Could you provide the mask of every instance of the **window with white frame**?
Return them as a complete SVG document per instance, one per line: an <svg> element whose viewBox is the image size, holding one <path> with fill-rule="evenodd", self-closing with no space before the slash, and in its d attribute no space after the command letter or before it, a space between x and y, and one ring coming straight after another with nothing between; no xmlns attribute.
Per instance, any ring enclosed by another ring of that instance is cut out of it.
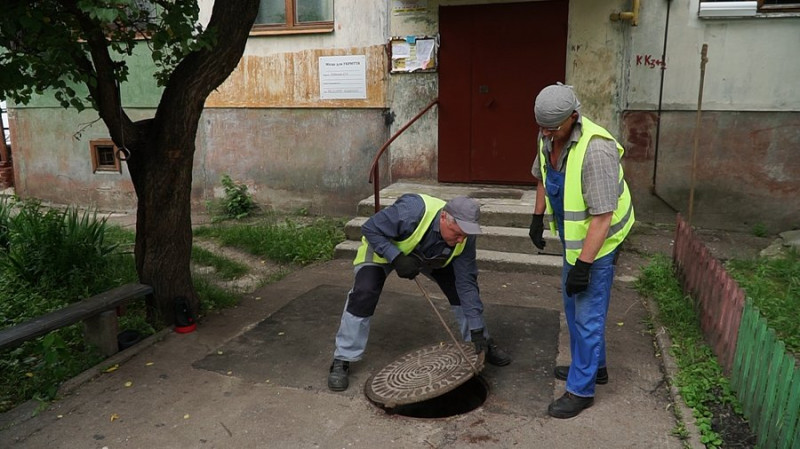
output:
<svg viewBox="0 0 800 449"><path fill-rule="evenodd" d="M307 33L332 32L334 21L333 6L334 0L261 0L258 14L253 29L254 34Z"/></svg>
<svg viewBox="0 0 800 449"><path fill-rule="evenodd" d="M700 4L701 14L704 10L709 12L707 16L739 16L754 15L758 13L785 12L800 12L800 0L701 0Z"/></svg>

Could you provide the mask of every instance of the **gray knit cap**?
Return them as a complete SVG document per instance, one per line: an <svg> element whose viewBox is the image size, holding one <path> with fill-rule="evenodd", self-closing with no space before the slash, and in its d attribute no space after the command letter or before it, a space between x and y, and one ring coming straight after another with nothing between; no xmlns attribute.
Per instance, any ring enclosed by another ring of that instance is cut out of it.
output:
<svg viewBox="0 0 800 449"><path fill-rule="evenodd" d="M581 105L574 92L572 86L566 85L559 82L555 85L551 85L544 88L538 95L535 100L534 111L535 118L540 127L553 128L560 126L573 112L579 109Z"/></svg>

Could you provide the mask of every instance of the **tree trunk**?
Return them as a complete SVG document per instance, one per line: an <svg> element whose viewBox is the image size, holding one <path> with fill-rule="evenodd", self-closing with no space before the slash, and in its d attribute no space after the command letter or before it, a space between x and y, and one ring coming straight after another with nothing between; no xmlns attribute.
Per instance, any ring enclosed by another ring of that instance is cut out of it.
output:
<svg viewBox="0 0 800 449"><path fill-rule="evenodd" d="M179 296L185 296L196 316L199 307L199 303L192 281L190 269L190 260L192 244L191 215L191 191L195 133L189 133L184 139L180 136L161 138L157 134L151 138L150 149L145 160L128 161L138 199L136 229L135 255L137 271L141 282L152 286L155 292L152 303L148 305L148 314L151 321L171 325L175 322L174 299ZM200 113L191 114L184 110L176 120L194 121L195 126ZM147 124L157 127L155 123L146 122L140 126L150 128Z"/></svg>
<svg viewBox="0 0 800 449"><path fill-rule="evenodd" d="M220 37L213 46L193 52L183 59L169 78L154 119L135 123L135 147L131 149L128 166L138 199L136 233L135 258L140 281L153 287L154 295L149 311L156 320L168 325L175 324L175 297L185 296L193 313L197 316L199 301L191 279L190 260L192 245L191 212L192 172L196 135L205 100L233 71L241 58L253 23L258 12L259 0L224 1L217 0L214 4L207 30Z"/></svg>

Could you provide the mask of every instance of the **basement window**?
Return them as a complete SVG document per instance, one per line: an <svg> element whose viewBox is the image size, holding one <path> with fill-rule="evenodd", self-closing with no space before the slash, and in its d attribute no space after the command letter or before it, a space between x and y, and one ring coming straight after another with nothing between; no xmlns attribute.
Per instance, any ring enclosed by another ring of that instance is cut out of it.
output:
<svg viewBox="0 0 800 449"><path fill-rule="evenodd" d="M334 28L334 16L333 12L334 0L260 0L259 12L250 35L296 34L307 33L325 33L332 32Z"/></svg>
<svg viewBox="0 0 800 449"><path fill-rule="evenodd" d="M117 156L117 148L111 139L90 140L90 147L93 173L103 172L110 173L121 173L121 167L119 158Z"/></svg>

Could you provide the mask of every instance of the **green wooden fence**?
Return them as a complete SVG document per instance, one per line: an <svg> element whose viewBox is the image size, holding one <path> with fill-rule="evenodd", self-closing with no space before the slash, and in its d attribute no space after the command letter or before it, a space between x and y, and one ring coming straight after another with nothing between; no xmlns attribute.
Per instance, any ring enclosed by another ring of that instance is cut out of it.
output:
<svg viewBox="0 0 800 449"><path fill-rule="evenodd" d="M703 332L725 372L731 379L731 385L743 407L743 411L758 439L758 447L762 449L800 449L800 369L795 358L790 354L760 313L719 262L695 234L689 224L678 214L673 254L673 262L684 292L694 298Z"/></svg>
<svg viewBox="0 0 800 449"><path fill-rule="evenodd" d="M749 420L752 429L758 437L759 448L794 449L800 448L800 370L794 357L786 351L784 343L780 341L752 302L746 300L739 330L733 368L731 374L731 384L742 404L745 417Z"/></svg>

